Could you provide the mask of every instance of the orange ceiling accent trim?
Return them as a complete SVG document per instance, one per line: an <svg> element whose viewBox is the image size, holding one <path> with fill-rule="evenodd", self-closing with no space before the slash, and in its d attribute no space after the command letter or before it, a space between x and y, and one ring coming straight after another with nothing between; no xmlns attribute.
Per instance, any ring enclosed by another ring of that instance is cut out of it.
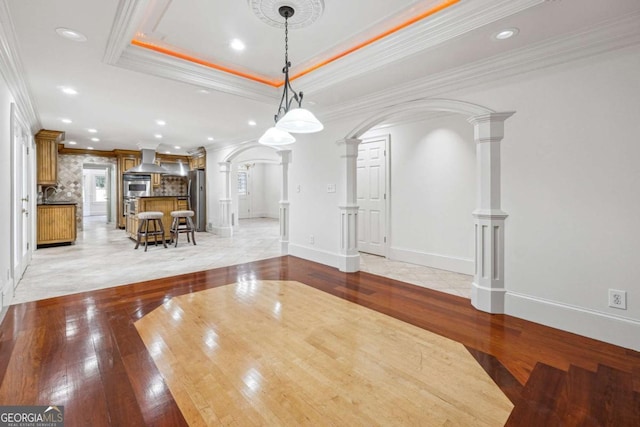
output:
<svg viewBox="0 0 640 427"><path fill-rule="evenodd" d="M413 24L416 22L447 8L459 2L461 0L447 0L400 24L353 47L330 58L308 68L290 78L290 80L294 80L328 64L348 55L381 39ZM280 86L284 83L283 81Z"/></svg>
<svg viewBox="0 0 640 427"><path fill-rule="evenodd" d="M168 49L168 48L163 47L137 39L132 39L131 44L184 60L229 73L234 75L252 80L275 87L279 87L282 83L279 81L270 80L247 73L243 72L195 57Z"/></svg>
<svg viewBox="0 0 640 427"><path fill-rule="evenodd" d="M415 16L400 24L350 48L325 60L318 63L290 77L290 80L294 80L365 47L379 40L405 28L421 20L445 9L461 1L459 0L445 0L445 1ZM212 68L274 87L281 87L284 83L283 79L276 81L257 76L249 73L243 72L211 62L147 42L134 38L131 42L131 44L167 55Z"/></svg>

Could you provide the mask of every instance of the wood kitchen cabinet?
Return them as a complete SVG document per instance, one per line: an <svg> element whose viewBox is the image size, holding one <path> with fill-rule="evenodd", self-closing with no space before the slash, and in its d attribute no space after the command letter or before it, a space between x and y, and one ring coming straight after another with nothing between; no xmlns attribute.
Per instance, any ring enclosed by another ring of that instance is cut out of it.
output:
<svg viewBox="0 0 640 427"><path fill-rule="evenodd" d="M124 216L123 197L124 190L123 187L123 176L125 171L140 164L141 160L140 154L138 151L126 150L114 150L117 157L117 165L118 173L117 171L118 180L116 193L117 207L117 228L126 228L126 217Z"/></svg>
<svg viewBox="0 0 640 427"><path fill-rule="evenodd" d="M57 185L58 177L58 144L64 140L65 132L59 131L48 130L42 129L35 135L36 147L37 169L37 185Z"/></svg>
<svg viewBox="0 0 640 427"><path fill-rule="evenodd" d="M76 204L54 204L48 205L38 205L37 210L37 245L53 244L58 243L71 243L75 242L77 234L76 211Z"/></svg>

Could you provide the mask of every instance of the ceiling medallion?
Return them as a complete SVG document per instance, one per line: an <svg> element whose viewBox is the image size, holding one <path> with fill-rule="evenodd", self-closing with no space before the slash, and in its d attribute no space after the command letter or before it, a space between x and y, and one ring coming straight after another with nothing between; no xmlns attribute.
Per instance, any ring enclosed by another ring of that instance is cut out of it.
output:
<svg viewBox="0 0 640 427"><path fill-rule="evenodd" d="M256 16L268 25L278 28L284 28L284 24L279 9L283 6L291 7L295 10L295 14L290 19L288 25L290 29L298 29L306 27L315 22L322 14L324 10L324 0L247 0L248 4Z"/></svg>

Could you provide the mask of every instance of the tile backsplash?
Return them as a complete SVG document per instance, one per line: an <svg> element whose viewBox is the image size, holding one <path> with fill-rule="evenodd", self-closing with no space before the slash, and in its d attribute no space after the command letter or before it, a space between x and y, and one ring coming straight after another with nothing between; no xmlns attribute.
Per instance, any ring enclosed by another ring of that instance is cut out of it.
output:
<svg viewBox="0 0 640 427"><path fill-rule="evenodd" d="M58 157L58 181L57 192L50 195L49 200L59 200L72 201L77 203L77 210L76 219L78 230L82 230L83 208L83 164L116 165L116 159L107 157L95 156L84 154L80 155L70 154L60 154Z"/></svg>
<svg viewBox="0 0 640 427"><path fill-rule="evenodd" d="M163 176L161 179L161 185L152 189L152 196L182 196L187 194L187 183L188 181L186 177L170 176Z"/></svg>

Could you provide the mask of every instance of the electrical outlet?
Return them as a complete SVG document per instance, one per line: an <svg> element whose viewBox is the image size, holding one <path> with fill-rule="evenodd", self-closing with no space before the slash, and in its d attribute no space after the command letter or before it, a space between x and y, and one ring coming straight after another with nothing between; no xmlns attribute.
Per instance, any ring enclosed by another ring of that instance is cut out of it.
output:
<svg viewBox="0 0 640 427"><path fill-rule="evenodd" d="M611 289L609 289L609 307L621 309L626 310L627 308L626 291Z"/></svg>
<svg viewBox="0 0 640 427"><path fill-rule="evenodd" d="M315 240L314 235L310 235L309 238L309 242L310 244L314 244L315 242Z"/></svg>

